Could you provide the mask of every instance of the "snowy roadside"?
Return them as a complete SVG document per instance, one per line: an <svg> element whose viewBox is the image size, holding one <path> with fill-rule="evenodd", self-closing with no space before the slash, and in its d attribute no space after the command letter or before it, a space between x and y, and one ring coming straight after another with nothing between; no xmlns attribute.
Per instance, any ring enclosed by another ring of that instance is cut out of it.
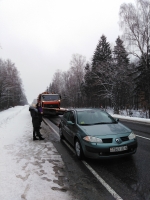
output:
<svg viewBox="0 0 150 200"><path fill-rule="evenodd" d="M143 111L141 115L141 111L136 111L138 110L134 111L136 110L131 110L132 114L132 116L127 116L127 112L128 111L124 110L120 113L122 113L121 115L119 114L113 114L113 110L109 108L105 110L107 111L105 112L108 112L112 117L124 120L136 122L138 123L139 122L146 123L144 124L150 125L150 119L144 118L145 113L144 115Z"/></svg>
<svg viewBox="0 0 150 200"><path fill-rule="evenodd" d="M39 141L33 141L32 136L32 125L30 113L28 110L30 106L16 106L0 113L0 178L0 199L7 200L19 200L23 199L30 200L58 200L62 199L69 200L73 199L71 195L68 190L67 185L61 180L60 180L63 176L63 172L64 164L60 156L57 151L53 145L49 140Z"/></svg>
<svg viewBox="0 0 150 200"><path fill-rule="evenodd" d="M129 121L141 122L146 124L150 125L150 119L142 118L135 117L123 116L115 114L112 114L110 113L112 117L122 119Z"/></svg>
<svg viewBox="0 0 150 200"><path fill-rule="evenodd" d="M0 112L0 189L0 199L5 200L44 200L58 200L62 199L69 200L74 199L71 195L68 189L63 172L63 170L65 167L61 157L49 139L42 141L32 141L32 125L30 113L28 110L30 106L17 106L4 111ZM111 114L113 117L118 118L147 122L150 124L150 119L139 118L135 117L129 117ZM42 129L43 133L44 135L45 133Z"/></svg>

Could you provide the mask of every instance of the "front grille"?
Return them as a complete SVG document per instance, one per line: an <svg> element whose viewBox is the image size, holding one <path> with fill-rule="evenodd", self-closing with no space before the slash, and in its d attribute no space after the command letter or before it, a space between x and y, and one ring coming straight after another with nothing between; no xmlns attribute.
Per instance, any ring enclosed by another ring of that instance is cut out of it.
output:
<svg viewBox="0 0 150 200"><path fill-rule="evenodd" d="M112 138L104 138L106 139L102 139L103 143L112 143Z"/></svg>
<svg viewBox="0 0 150 200"><path fill-rule="evenodd" d="M124 137L121 137L121 140L124 141L128 141L129 140L128 136Z"/></svg>
<svg viewBox="0 0 150 200"><path fill-rule="evenodd" d="M58 104L44 104L44 108L59 108Z"/></svg>

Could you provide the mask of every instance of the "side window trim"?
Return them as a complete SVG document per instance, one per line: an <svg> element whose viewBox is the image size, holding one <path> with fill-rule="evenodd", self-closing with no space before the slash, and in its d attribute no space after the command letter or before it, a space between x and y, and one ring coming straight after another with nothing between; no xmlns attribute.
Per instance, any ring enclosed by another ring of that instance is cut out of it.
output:
<svg viewBox="0 0 150 200"><path fill-rule="evenodd" d="M72 110L70 113L70 122L71 120L74 124L75 122L74 112Z"/></svg>

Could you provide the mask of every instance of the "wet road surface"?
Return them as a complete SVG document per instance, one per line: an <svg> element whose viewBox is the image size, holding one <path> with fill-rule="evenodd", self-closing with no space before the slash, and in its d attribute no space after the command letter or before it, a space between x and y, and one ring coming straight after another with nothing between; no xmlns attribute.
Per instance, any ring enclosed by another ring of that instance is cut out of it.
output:
<svg viewBox="0 0 150 200"><path fill-rule="evenodd" d="M150 138L150 126L133 123L122 121L122 123L129 127L133 130L135 134L139 135L145 138L138 137L138 148L137 152L133 156L119 159L100 160L98 161L96 160L86 159L86 162L104 179L122 199L127 200L150 200L150 140L146 139L146 138ZM66 172L68 177L70 188L79 199L114 199L109 193L98 181L82 163L76 157L64 143L59 141L59 137L54 133L51 132L54 138L55 147L57 148L58 152L61 152L61 155L66 167ZM54 123L52 126L58 133L58 127L54 125L55 124L58 125L60 120L59 116L54 118L49 119Z"/></svg>

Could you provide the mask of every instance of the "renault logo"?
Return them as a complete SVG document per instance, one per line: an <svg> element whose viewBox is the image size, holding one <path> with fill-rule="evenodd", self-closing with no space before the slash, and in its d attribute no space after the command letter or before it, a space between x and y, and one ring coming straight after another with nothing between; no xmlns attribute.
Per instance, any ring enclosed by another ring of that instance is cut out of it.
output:
<svg viewBox="0 0 150 200"><path fill-rule="evenodd" d="M115 140L117 143L121 143L120 139L116 138Z"/></svg>

